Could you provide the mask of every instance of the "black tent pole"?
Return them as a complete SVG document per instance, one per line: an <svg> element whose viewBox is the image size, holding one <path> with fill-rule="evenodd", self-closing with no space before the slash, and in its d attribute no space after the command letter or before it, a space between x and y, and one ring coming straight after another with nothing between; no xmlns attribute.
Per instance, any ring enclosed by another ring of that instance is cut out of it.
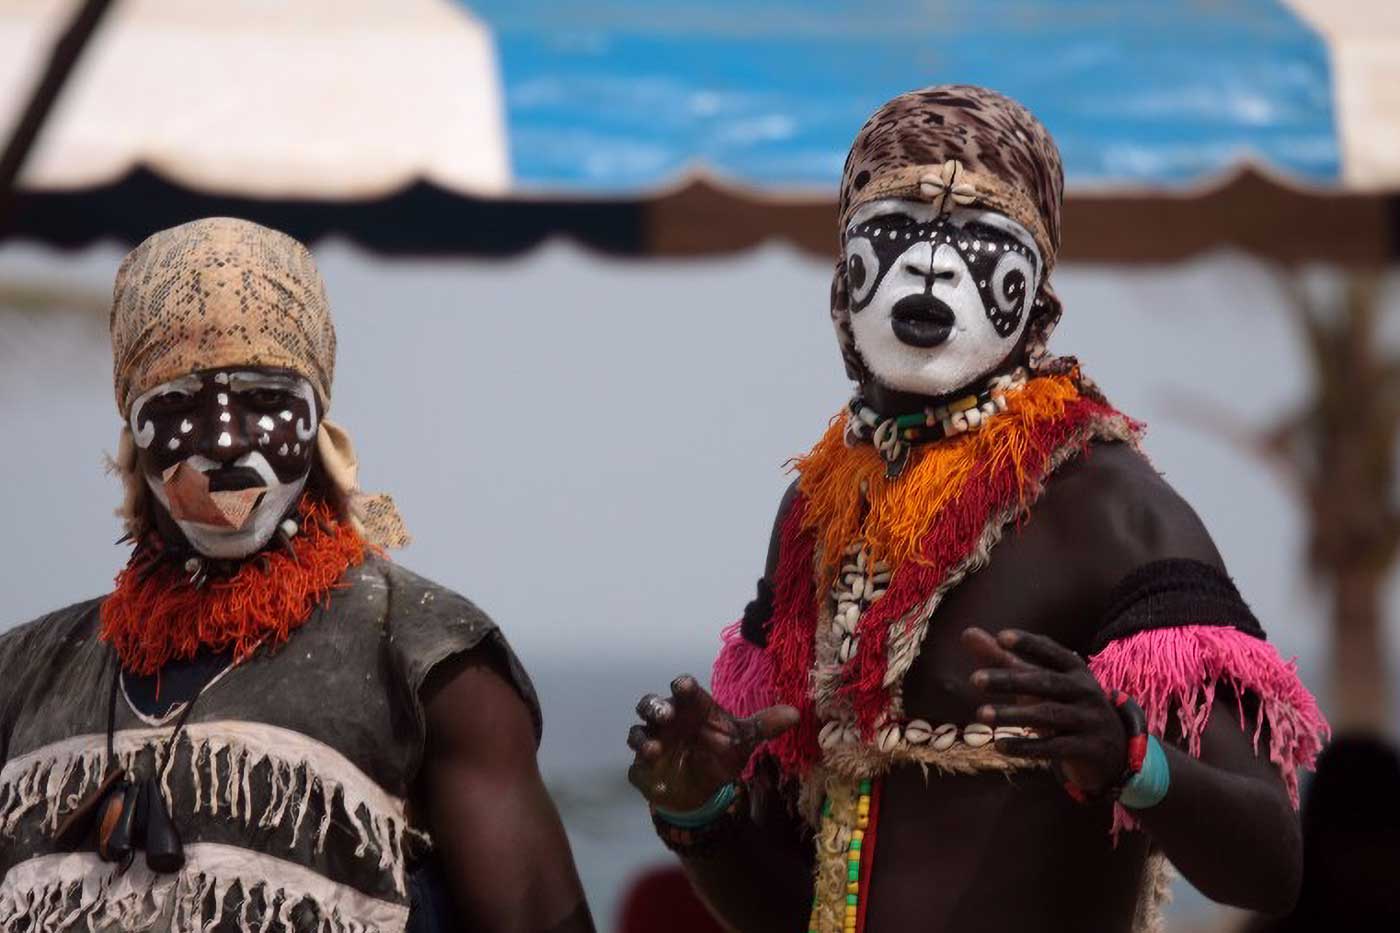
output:
<svg viewBox="0 0 1400 933"><path fill-rule="evenodd" d="M8 140L0 157L0 234L8 226L19 174L63 88L91 38L111 5L111 0L82 0L67 27L54 43L48 62Z"/></svg>

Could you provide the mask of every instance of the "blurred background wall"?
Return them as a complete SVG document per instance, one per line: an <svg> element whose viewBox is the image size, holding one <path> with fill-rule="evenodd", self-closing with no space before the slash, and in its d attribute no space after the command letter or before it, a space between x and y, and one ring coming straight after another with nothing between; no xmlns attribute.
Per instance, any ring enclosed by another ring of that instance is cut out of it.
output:
<svg viewBox="0 0 1400 933"><path fill-rule="evenodd" d="M233 4L215 22L196 7L141 0L101 10L0 204L0 501L10 533L0 540L0 628L106 589L118 566L115 484L101 469L120 427L111 399L105 308L116 264L134 241L161 227L212 212L246 215L314 241L342 339L333 411L356 434L365 488L393 492L416 538L402 562L473 597L503 624L539 685L547 717L542 757L602 929L612 929L627 879L667 858L626 780L625 733L636 698L684 670L706 672L722 627L752 595L788 458L805 450L848 395L827 316L834 187L846 146L865 114L891 93L934 81L975 80L1013 92L1043 116L1065 150L1070 177L1065 263L1055 275L1067 311L1053 348L1078 355L1115 404L1149 423L1147 453L1200 513L1255 612L1339 725L1395 730L1400 649L1395 462L1400 401L1399 156L1397 106L1373 47L1400 31L1379 3L1361 36L1344 3L1319 19L1312 3L1005 3L975 22L942 3L878 4L592 4L590 16L535 4L371 3ZM12 127L22 127L46 72L81 35L80 3L0 0L0 77ZM1172 930L1224 929L1232 920L1179 883Z"/></svg>

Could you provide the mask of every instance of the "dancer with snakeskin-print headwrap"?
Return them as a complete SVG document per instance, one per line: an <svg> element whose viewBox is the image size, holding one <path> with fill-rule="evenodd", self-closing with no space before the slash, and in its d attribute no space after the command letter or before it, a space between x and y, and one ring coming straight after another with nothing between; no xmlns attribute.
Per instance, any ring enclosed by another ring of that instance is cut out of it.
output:
<svg viewBox="0 0 1400 933"><path fill-rule="evenodd" d="M1169 862L1213 899L1262 910L1284 910L1296 894L1300 868L1296 768L1311 765L1328 728L1290 664L1280 659L1230 579L1203 525L1139 452L1140 425L1110 406L1073 359L1051 357L1046 344L1062 309L1049 281L1059 245L1063 180L1059 154L1044 127L1021 105L985 88L943 85L901 95L880 108L857 134L843 173L831 315L855 394L814 447L796 462L798 477L779 506L766 571L742 618L726 630L710 693L683 675L665 696L644 696L627 742L636 754L629 777L650 803L656 828L716 913L737 930L853 931L1142 931L1159 930Z"/></svg>
<svg viewBox="0 0 1400 933"><path fill-rule="evenodd" d="M327 418L337 344L324 285L305 246L280 233L242 220L214 217L156 233L131 252L118 272L111 313L115 393L123 428L113 468L125 485L122 515L133 552L112 593L53 612L0 638L0 929L36 933L64 930L416 933L448 929L590 931L592 926L562 827L535 764L541 714L531 682L496 625L464 597L404 569L383 554L408 537L391 499L359 492L356 459L346 431Z"/></svg>

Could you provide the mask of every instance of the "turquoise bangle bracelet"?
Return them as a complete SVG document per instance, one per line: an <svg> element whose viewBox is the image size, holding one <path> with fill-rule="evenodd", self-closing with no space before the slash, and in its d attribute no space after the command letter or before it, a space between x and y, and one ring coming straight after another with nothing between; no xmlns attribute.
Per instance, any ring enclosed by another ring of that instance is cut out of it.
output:
<svg viewBox="0 0 1400 933"><path fill-rule="evenodd" d="M1170 770L1164 749L1157 737L1149 735L1146 753L1141 770L1128 781L1118 798L1119 803L1130 809L1139 810L1155 806L1165 798L1170 786Z"/></svg>
<svg viewBox="0 0 1400 933"><path fill-rule="evenodd" d="M717 790L707 802L697 809L681 812L669 811L659 807L654 808L657 815L671 825L684 829L697 829L712 823L728 809L737 794L737 785L733 782L729 782Z"/></svg>

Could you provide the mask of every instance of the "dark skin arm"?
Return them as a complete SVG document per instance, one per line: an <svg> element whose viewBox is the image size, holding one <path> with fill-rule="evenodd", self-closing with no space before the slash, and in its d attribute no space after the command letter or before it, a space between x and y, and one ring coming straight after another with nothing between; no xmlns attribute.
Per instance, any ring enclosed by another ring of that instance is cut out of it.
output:
<svg viewBox="0 0 1400 933"><path fill-rule="evenodd" d="M644 724L633 726L627 741L637 754L628 779L655 806L682 812L700 807L722 784L738 779L755 745L795 725L797 712L788 706L772 707L742 721L729 714L688 674L674 680L670 698L646 695L637 707ZM812 894L809 846L803 843L795 820L777 794L751 796L751 812L721 849L681 860L699 895L722 921L739 930L795 930L810 906Z"/></svg>
<svg viewBox="0 0 1400 933"><path fill-rule="evenodd" d="M538 772L533 724L527 706L506 675L499 659L488 649L477 649L452 662L424 691L429 737L422 778L432 832L451 894L460 912L459 929L500 933L590 933L594 929L560 818Z"/></svg>
<svg viewBox="0 0 1400 933"><path fill-rule="evenodd" d="M1267 755L1268 732L1260 738L1260 754L1255 754L1252 736L1241 729L1235 696L1221 688L1202 738L1199 759L1179 748L1180 736L1173 730L1165 747L1171 775L1170 790L1161 804L1136 813L1143 827L1185 877L1212 900L1265 912L1284 912L1294 903L1301 880L1301 833L1282 779ZM1044 734L1040 738L1000 740L997 747L1009 754L1048 759L1057 765L1063 775L1091 793L1115 783L1126 763L1126 735L1121 721L1081 656L1049 636L1011 629L993 635L973 627L964 633L963 642L983 666L972 675L972 685L986 693L989 702L978 710L978 719L989 724L1029 726ZM1133 521L1119 522L1108 535L1118 538L1133 565L1164 557L1188 557L1219 566L1219 557L1194 516L1156 476L1110 476L1122 452L1105 451L1096 479L1103 487L1100 495L1131 494L1140 509Z"/></svg>
<svg viewBox="0 0 1400 933"><path fill-rule="evenodd" d="M1194 758L1175 745L1165 747L1174 788L1158 806L1139 813L1143 826L1185 876L1211 899L1274 914L1286 913L1295 904L1301 884L1302 864L1301 832L1289 798L1276 769L1265 754L1255 756L1250 737L1240 729L1232 698L1226 691L1220 696L1202 737L1201 759ZM1211 844L1203 844L1201 826L1213 827Z"/></svg>
<svg viewBox="0 0 1400 933"><path fill-rule="evenodd" d="M628 745L636 753L628 778L651 804L679 812L697 808L725 783L739 778L756 744L790 729L797 722L797 711L787 706L774 706L746 719L737 719L713 700L692 676L684 675L673 681L669 698L647 694L636 708L642 722L629 730ZM787 802L777 791L749 788L749 815L724 847L701 856L683 858L683 867L700 896L723 922L737 930L794 931L801 929L811 908L811 848ZM778 532L795 491L791 487L778 508L765 576L770 582L776 565Z"/></svg>

